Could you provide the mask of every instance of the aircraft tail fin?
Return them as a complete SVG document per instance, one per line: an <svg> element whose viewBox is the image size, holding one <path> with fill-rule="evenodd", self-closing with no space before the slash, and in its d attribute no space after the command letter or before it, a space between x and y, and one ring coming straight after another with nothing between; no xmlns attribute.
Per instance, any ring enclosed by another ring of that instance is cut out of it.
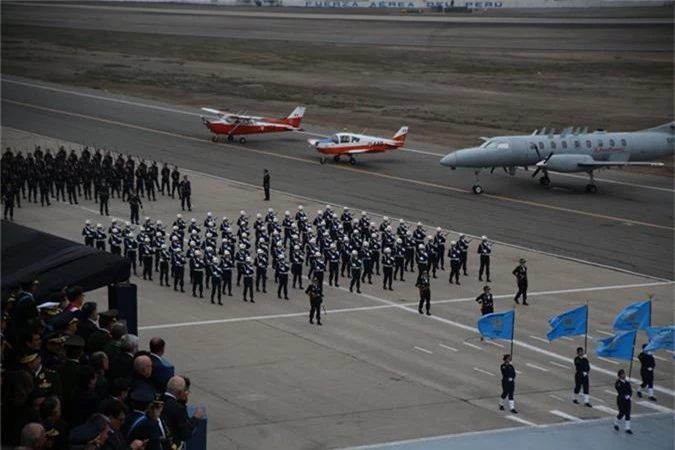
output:
<svg viewBox="0 0 675 450"><path fill-rule="evenodd" d="M288 120L288 124L296 128L299 128L306 109L305 107L297 106L286 119Z"/></svg>
<svg viewBox="0 0 675 450"><path fill-rule="evenodd" d="M404 144L407 136L408 131L408 127L406 126L402 126L398 131L395 135L394 134L393 140L401 144L402 145Z"/></svg>
<svg viewBox="0 0 675 450"><path fill-rule="evenodd" d="M675 121L674 121L659 126L647 129L641 130L643 132L658 132L670 134L674 134L675 132Z"/></svg>

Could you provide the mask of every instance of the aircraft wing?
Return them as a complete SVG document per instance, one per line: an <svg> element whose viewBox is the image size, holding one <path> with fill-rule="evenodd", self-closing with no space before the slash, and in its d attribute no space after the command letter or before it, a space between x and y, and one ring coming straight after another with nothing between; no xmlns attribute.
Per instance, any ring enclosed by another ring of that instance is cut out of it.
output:
<svg viewBox="0 0 675 450"><path fill-rule="evenodd" d="M665 163L657 162L641 162L619 161L595 161L589 162L578 163L579 168L591 168L614 167L640 166L653 167L663 167Z"/></svg>
<svg viewBox="0 0 675 450"><path fill-rule="evenodd" d="M251 125L260 126L265 126L283 128L289 130L299 130L299 128L291 126L292 125L278 123L274 123L258 122L257 121Z"/></svg>
<svg viewBox="0 0 675 450"><path fill-rule="evenodd" d="M228 116L232 114L225 112L211 108L206 108L204 107L200 110L219 116Z"/></svg>

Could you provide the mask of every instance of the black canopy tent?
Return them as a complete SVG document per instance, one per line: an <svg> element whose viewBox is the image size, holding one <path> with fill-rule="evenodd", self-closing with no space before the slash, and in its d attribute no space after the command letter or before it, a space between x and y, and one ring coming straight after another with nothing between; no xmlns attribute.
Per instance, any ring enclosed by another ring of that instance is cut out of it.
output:
<svg viewBox="0 0 675 450"><path fill-rule="evenodd" d="M100 251L85 245L17 224L3 221L1 229L2 253L1 280L3 297L7 296L13 286L23 281L28 277L35 277L40 283L35 297L39 298L46 294L51 286L78 285L87 291L128 280L130 276L130 262L123 257Z"/></svg>

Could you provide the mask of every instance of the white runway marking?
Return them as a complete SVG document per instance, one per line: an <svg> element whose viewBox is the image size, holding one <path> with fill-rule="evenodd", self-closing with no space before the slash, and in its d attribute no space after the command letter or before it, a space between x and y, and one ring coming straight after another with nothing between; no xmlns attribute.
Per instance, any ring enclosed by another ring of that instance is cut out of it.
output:
<svg viewBox="0 0 675 450"><path fill-rule="evenodd" d="M602 405L594 405L594 409L605 412L611 415L618 415L618 411L609 407Z"/></svg>
<svg viewBox="0 0 675 450"><path fill-rule="evenodd" d="M526 366L529 367L545 372L549 372L549 370L547 369L534 364L528 363L526 363Z"/></svg>
<svg viewBox="0 0 675 450"><path fill-rule="evenodd" d="M492 373L476 367L474 367L473 370L490 376L494 376L496 375Z"/></svg>
<svg viewBox="0 0 675 450"><path fill-rule="evenodd" d="M567 336L563 336L565 337L562 337L562 339L567 341L574 342L574 339L571 338Z"/></svg>
<svg viewBox="0 0 675 450"><path fill-rule="evenodd" d="M419 351L429 354L433 354L433 352L424 348L416 346L414 348Z"/></svg>
<svg viewBox="0 0 675 450"><path fill-rule="evenodd" d="M614 336L614 333L607 332L602 330L594 330L598 333L602 334L606 336Z"/></svg>
<svg viewBox="0 0 675 450"><path fill-rule="evenodd" d="M504 348L504 345L490 340L486 340L485 342L492 345L500 348Z"/></svg>
<svg viewBox="0 0 675 450"><path fill-rule="evenodd" d="M650 401L638 401L637 404L644 407L660 412L672 414L675 413L675 410L654 403Z"/></svg>
<svg viewBox="0 0 675 450"><path fill-rule="evenodd" d="M549 344L550 342L546 339L536 336L532 335L528 336L532 339L536 340Z"/></svg>
<svg viewBox="0 0 675 450"><path fill-rule="evenodd" d="M478 350L483 350L482 347L472 344L468 342L463 341L462 343L467 346L471 347Z"/></svg>
<svg viewBox="0 0 675 450"><path fill-rule="evenodd" d="M439 344L440 347L450 350L454 352L458 352L458 349L442 344Z"/></svg>
<svg viewBox="0 0 675 450"><path fill-rule="evenodd" d="M521 375L523 372L517 369L515 370L518 375Z"/></svg>
<svg viewBox="0 0 675 450"><path fill-rule="evenodd" d="M606 362L610 363L614 365L619 365L619 363L610 359L602 357L598 357L598 359L599 359Z"/></svg>
<svg viewBox="0 0 675 450"><path fill-rule="evenodd" d="M606 401L598 397L590 396L590 398L594 401L600 402L602 403L606 403Z"/></svg>
<svg viewBox="0 0 675 450"><path fill-rule="evenodd" d="M618 394L614 391L606 390L604 392L611 395L615 396Z"/></svg>
<svg viewBox="0 0 675 450"><path fill-rule="evenodd" d="M549 363L558 367L565 369L570 369L571 367L571 365L566 365L558 363L554 361L549 361Z"/></svg>
<svg viewBox="0 0 675 450"><path fill-rule="evenodd" d="M557 416L573 422L580 422L584 421L582 419L572 415L563 412L558 410L551 410L550 413Z"/></svg>
<svg viewBox="0 0 675 450"><path fill-rule="evenodd" d="M523 419L520 417L513 415L506 415L505 418L525 425L534 427L538 427L538 425L537 424L527 420Z"/></svg>
<svg viewBox="0 0 675 450"><path fill-rule="evenodd" d="M550 397L560 401L565 401L565 399L559 396L553 394L549 394Z"/></svg>
<svg viewBox="0 0 675 450"><path fill-rule="evenodd" d="M665 362L669 361L668 360L668 359L661 357L657 355L653 355L655 359Z"/></svg>

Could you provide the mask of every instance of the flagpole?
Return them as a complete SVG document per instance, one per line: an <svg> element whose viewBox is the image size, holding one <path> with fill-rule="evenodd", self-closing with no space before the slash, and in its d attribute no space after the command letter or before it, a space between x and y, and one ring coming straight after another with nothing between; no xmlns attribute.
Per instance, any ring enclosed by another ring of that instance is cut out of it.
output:
<svg viewBox="0 0 675 450"><path fill-rule="evenodd" d="M634 335L634 339L633 344L631 355L629 370L628 379L630 380L632 372L633 363L634 359L634 354L636 341L637 335L637 330Z"/></svg>
<svg viewBox="0 0 675 450"><path fill-rule="evenodd" d="M587 299L587 306L586 313L587 311L586 318L585 331L584 348L584 352L586 355L587 351L588 329L589 310L588 306L589 304L589 302Z"/></svg>
<svg viewBox="0 0 675 450"><path fill-rule="evenodd" d="M512 334L510 346L510 350L511 358L513 358L513 347L515 331L515 318L516 314L515 305L513 308L513 313L512 330Z"/></svg>

